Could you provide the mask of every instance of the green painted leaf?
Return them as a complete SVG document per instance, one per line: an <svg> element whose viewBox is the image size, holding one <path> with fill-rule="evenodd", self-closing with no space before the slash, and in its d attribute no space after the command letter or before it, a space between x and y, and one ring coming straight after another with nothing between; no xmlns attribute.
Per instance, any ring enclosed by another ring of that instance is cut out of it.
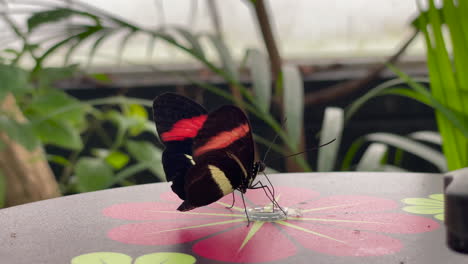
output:
<svg viewBox="0 0 468 264"><path fill-rule="evenodd" d="M128 164L129 160L130 159L128 155L122 152L118 151L112 151L105 157L105 161L110 165L116 170L118 170L122 168L126 165Z"/></svg>
<svg viewBox="0 0 468 264"><path fill-rule="evenodd" d="M336 165L337 155L341 141L343 131L344 119L344 113L341 108L333 107L327 107L325 110L324 119L322 124L322 128L320 134L320 145L324 144L328 142L333 139L335 139L335 142L319 149L318 154L318 171L332 171Z"/></svg>
<svg viewBox="0 0 468 264"><path fill-rule="evenodd" d="M0 130L5 132L10 138L24 147L30 151L34 150L39 144L39 141L30 124L28 123L19 123L12 119L10 119L3 115L0 115Z"/></svg>
<svg viewBox="0 0 468 264"><path fill-rule="evenodd" d="M144 255L139 257L135 260L135 264L154 264L158 263L171 264L191 264L196 263L196 258L191 255L186 254L182 253L166 252L158 252L160 253L155 253Z"/></svg>
<svg viewBox="0 0 468 264"><path fill-rule="evenodd" d="M77 128L73 127L70 123L63 121L58 121L50 119L33 125L33 129L36 134L41 140L43 143L57 146L72 150L79 150L83 148L83 143L81 138L80 133Z"/></svg>
<svg viewBox="0 0 468 264"><path fill-rule="evenodd" d="M430 199L426 198L406 198L401 201L405 203L405 204L421 206L436 207L444 206L443 205L443 201L439 200Z"/></svg>
<svg viewBox="0 0 468 264"><path fill-rule="evenodd" d="M367 140L379 142L404 150L430 162L443 172L447 170L446 160L443 154L436 150L423 144L409 138L393 134L387 133L372 133L365 136Z"/></svg>
<svg viewBox="0 0 468 264"><path fill-rule="evenodd" d="M439 220L444 221L444 213L440 213L442 214L438 214L434 215L435 218Z"/></svg>
<svg viewBox="0 0 468 264"><path fill-rule="evenodd" d="M444 202L445 198L444 199L444 194L433 194L428 197L431 199L437 200L443 202Z"/></svg>
<svg viewBox="0 0 468 264"><path fill-rule="evenodd" d="M267 56L261 52L257 49L249 49L247 52L248 59L247 60L247 64L250 69L253 86L255 97L255 101L258 102L258 108L264 112L269 112L271 100L272 86L271 88L272 80L271 75L270 64Z"/></svg>
<svg viewBox="0 0 468 264"><path fill-rule="evenodd" d="M162 151L154 146L154 145L148 142L144 141L138 141L128 140L126 147L128 151L137 161L142 162L149 164L149 170L157 177L162 181L165 181L164 172L161 161L162 157Z"/></svg>
<svg viewBox="0 0 468 264"><path fill-rule="evenodd" d="M94 252L92 253L85 254L78 256L74 257L71 261L71 264L132 264L132 258L129 256L125 254L113 252Z"/></svg>
<svg viewBox="0 0 468 264"><path fill-rule="evenodd" d="M86 157L81 157L77 162L75 167L75 171L77 182L77 189L81 192L86 192L100 190L106 188L111 180L112 182L113 174L111 167L104 160L96 158Z"/></svg>
<svg viewBox="0 0 468 264"><path fill-rule="evenodd" d="M304 92L303 81L299 71L297 67L292 65L285 65L282 67L283 85L283 94L284 116L286 119L286 131L288 135L289 145L296 149L300 141L303 125L304 103Z"/></svg>
<svg viewBox="0 0 468 264"><path fill-rule="evenodd" d="M440 206L438 207L419 206L407 206L403 208L404 211L417 214L439 214L444 212L444 208Z"/></svg>
<svg viewBox="0 0 468 264"><path fill-rule="evenodd" d="M381 163L384 156L386 154L388 149L387 145L378 143L373 143L368 146L357 166L356 170L359 171L377 171L381 167Z"/></svg>
<svg viewBox="0 0 468 264"><path fill-rule="evenodd" d="M6 194L6 179L1 169L0 170L0 208L3 208L5 206Z"/></svg>

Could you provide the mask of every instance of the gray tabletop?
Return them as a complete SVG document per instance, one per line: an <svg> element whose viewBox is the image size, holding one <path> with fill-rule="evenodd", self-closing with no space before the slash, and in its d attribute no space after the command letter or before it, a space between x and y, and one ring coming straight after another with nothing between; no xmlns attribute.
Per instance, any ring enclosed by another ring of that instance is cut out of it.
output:
<svg viewBox="0 0 468 264"><path fill-rule="evenodd" d="M141 185L63 197L0 210L0 263L16 264L29 263L118 264L181 263L409 263L468 263L468 256L450 251L445 244L445 228L443 222L443 186L442 176L438 174L408 173L350 173L313 173L279 174L269 176L275 187L275 196L282 207L299 209L303 214L285 221L269 222L256 221L247 226L242 200L237 196L235 206L231 209L226 208L232 201L232 196L228 195L215 204L184 213L175 211L180 201L171 191L168 183ZM262 190L247 190L247 207L260 206L270 203Z"/></svg>

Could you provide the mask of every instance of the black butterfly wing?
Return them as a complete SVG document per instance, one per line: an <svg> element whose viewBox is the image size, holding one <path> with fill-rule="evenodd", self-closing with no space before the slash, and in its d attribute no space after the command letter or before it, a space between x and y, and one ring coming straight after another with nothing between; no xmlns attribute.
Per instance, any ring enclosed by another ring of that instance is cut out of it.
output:
<svg viewBox="0 0 468 264"><path fill-rule="evenodd" d="M185 200L185 176L188 170L193 166L192 151L193 140L203 125L207 117L207 112L202 106L186 97L171 93L167 93L157 97L153 103L153 109L154 119L159 137L166 147L162 156L162 161L167 181L172 181L172 189L181 199Z"/></svg>
<svg viewBox="0 0 468 264"><path fill-rule="evenodd" d="M250 124L246 116L242 110L237 107L229 105L230 106L224 106L209 114L205 122L194 139L193 144L193 157L195 164L187 173L185 180L185 189L186 197L185 201L178 209L183 211L209 204L217 200L241 186L245 186L252 178L254 156L253 141Z"/></svg>
<svg viewBox="0 0 468 264"><path fill-rule="evenodd" d="M228 194L233 192L240 183L243 170L239 163L226 152L222 150L212 150L199 157L196 164L188 170L185 182L185 189L186 199L178 208L179 211L185 211L210 204L218 200Z"/></svg>

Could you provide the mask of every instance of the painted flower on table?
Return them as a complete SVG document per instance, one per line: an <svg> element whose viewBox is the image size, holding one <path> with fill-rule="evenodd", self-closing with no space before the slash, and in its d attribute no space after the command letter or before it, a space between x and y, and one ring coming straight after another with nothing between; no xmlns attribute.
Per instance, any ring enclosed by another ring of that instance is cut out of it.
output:
<svg viewBox="0 0 468 264"><path fill-rule="evenodd" d="M412 234L433 231L439 227L439 223L429 218L402 213L398 208L398 203L392 200L371 196L339 195L320 197L319 193L307 189L286 187L276 188L276 198L283 207L302 208L302 217L290 217L284 221L269 222L255 221L248 226L240 196L236 198L236 205L231 209L225 209L232 203L232 196L226 196L214 204L186 212L175 211L181 201L171 192L162 193L160 202L132 203L117 204L102 210L105 216L127 220L138 221L115 227L108 232L108 238L125 243L145 245L170 245L193 242L192 250L195 254L212 260L243 263L254 263L280 260L297 254L299 246L323 254L335 256L380 256L396 253L403 248L402 241L388 234ZM246 195L247 206L265 206L271 203L262 190L249 190Z"/></svg>
<svg viewBox="0 0 468 264"><path fill-rule="evenodd" d="M71 261L71 264L101 264L105 263L120 264L153 264L157 263L174 264L192 264L196 263L196 259L192 256L187 254L174 252L159 252L147 254L140 256L135 259L128 255L122 253L116 252L91 252L74 257Z"/></svg>
<svg viewBox="0 0 468 264"><path fill-rule="evenodd" d="M406 198L401 201L409 206L403 207L403 210L410 213L419 214L432 214L435 218L439 220L444 221L444 194L433 194L428 196L428 198Z"/></svg>

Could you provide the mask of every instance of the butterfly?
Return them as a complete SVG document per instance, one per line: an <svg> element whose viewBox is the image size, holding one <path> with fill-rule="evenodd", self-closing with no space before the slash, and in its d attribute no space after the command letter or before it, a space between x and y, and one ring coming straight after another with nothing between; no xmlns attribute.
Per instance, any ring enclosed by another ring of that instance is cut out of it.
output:
<svg viewBox="0 0 468 264"><path fill-rule="evenodd" d="M266 165L261 161L254 162L254 145L250 123L244 112L238 107L231 105L225 105L212 112L208 113L201 105L186 97L172 93L165 93L155 98L153 104L154 119L159 138L166 147L162 155L162 164L168 181L172 182L171 188L183 202L176 210L185 211L210 204L237 190L243 194L249 189L266 188L261 182L253 183L258 173L264 171Z"/></svg>

